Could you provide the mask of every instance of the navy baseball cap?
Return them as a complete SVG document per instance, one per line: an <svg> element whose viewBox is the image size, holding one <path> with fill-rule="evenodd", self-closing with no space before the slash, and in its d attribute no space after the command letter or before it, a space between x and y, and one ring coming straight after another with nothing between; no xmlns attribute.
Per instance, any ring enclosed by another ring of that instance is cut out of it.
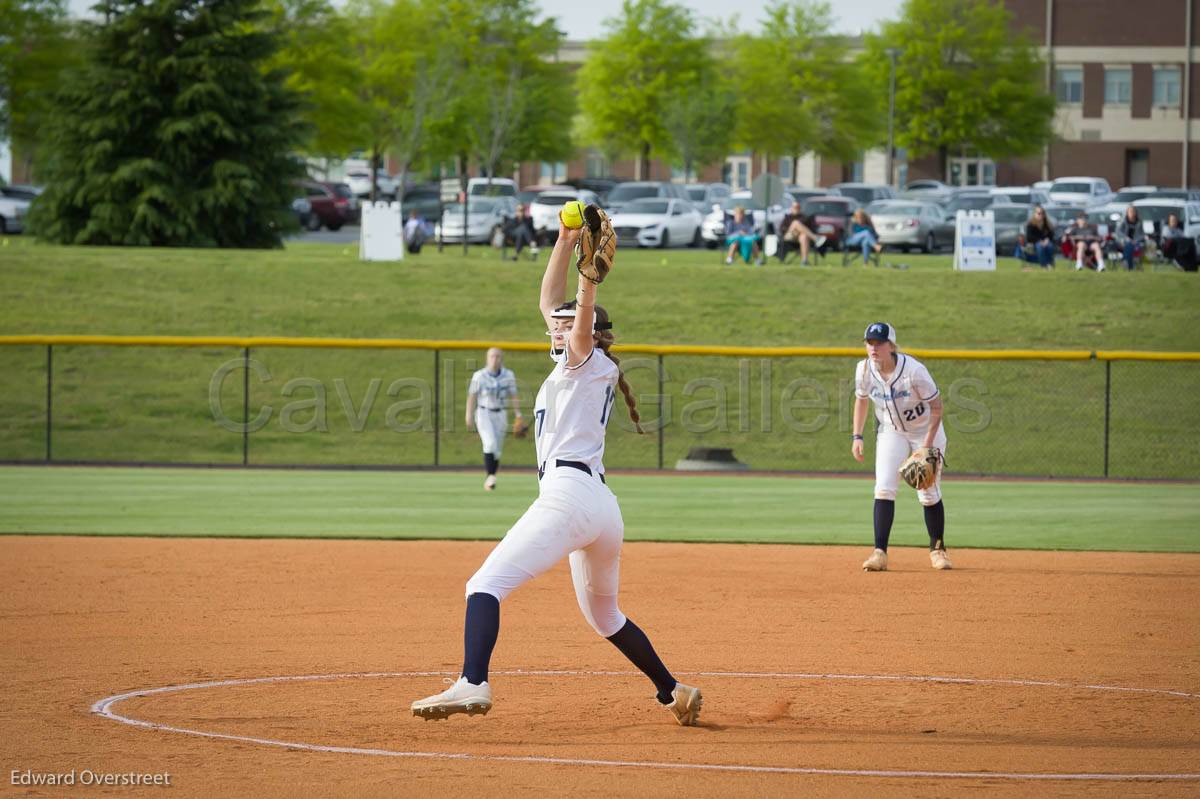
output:
<svg viewBox="0 0 1200 799"><path fill-rule="evenodd" d="M868 340L889 341L894 344L896 343L896 335L894 327L884 322L872 322L866 329L864 333L863 339Z"/></svg>

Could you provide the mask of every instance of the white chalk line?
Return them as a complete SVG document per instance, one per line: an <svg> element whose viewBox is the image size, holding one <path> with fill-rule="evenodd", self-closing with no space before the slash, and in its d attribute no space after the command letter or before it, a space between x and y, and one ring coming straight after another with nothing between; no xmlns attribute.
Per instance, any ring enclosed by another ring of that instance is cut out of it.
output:
<svg viewBox="0 0 1200 799"><path fill-rule="evenodd" d="M90 709L93 713L129 726L220 740L242 742L305 751L387 757L561 765L803 775L896 778L989 779L1055 781L1200 781L1200 773L1156 773L1014 772L845 769L733 764L689 763L438 752L409 751L315 744L189 729L125 716L114 711L116 705L132 698L204 689L261 684L358 679L451 676L455 673L436 671L412 671L404 672L370 672L272 676L198 682L129 691L97 700ZM1095 684L1075 684L1056 681L992 678L973 678L927 675L865 675L826 673L696 671L677 673L681 675L717 678L878 681L1044 687L1153 694L1195 699L1199 694L1175 690ZM578 676L642 676L636 671L529 670L492 671L493 675L573 677Z"/></svg>

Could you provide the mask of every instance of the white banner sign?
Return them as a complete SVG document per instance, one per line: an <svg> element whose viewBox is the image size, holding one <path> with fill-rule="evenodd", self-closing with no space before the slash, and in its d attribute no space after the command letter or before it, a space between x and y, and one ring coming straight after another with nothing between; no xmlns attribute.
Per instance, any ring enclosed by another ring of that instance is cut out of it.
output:
<svg viewBox="0 0 1200 799"><path fill-rule="evenodd" d="M994 218L993 211L959 210L956 215L954 258L954 269L964 271L996 271L996 248Z"/></svg>

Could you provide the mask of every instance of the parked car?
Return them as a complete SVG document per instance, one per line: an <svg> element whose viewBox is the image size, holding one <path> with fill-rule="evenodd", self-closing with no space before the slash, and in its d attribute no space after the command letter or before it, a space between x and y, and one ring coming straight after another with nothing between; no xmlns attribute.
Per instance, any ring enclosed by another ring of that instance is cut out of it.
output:
<svg viewBox="0 0 1200 799"><path fill-rule="evenodd" d="M343 182L323 181L319 183L335 194L335 204L342 215L344 222L357 225L361 218L361 208L358 198L353 192L349 185Z"/></svg>
<svg viewBox="0 0 1200 799"><path fill-rule="evenodd" d="M905 185L904 191L913 194L921 193L938 194L949 194L952 188L947 184L941 181L929 179L911 181Z"/></svg>
<svg viewBox="0 0 1200 799"><path fill-rule="evenodd" d="M1154 195L1159 191L1159 187L1148 185L1134 186L1123 187L1116 192L1111 202L1115 204L1120 203L1127 205L1141 199Z"/></svg>
<svg viewBox="0 0 1200 799"><path fill-rule="evenodd" d="M20 233L25 230L25 220L30 207L30 201L26 199L20 199L7 196L0 196L0 235L7 234Z"/></svg>
<svg viewBox="0 0 1200 799"><path fill-rule="evenodd" d="M416 211L418 215L425 223L425 230L427 237L433 238L436 221L440 218L442 205L439 186L434 183L414 186L407 190L401 199L401 213L406 222L411 211Z"/></svg>
<svg viewBox="0 0 1200 799"><path fill-rule="evenodd" d="M557 191L566 192L574 191L576 187L566 184L545 184L527 186L520 189L515 196L518 203L528 207L540 193Z"/></svg>
<svg viewBox="0 0 1200 799"><path fill-rule="evenodd" d="M990 209L993 213L994 219L995 244L997 256L1009 257L1013 255L1017 247L1019 239L1023 236L1025 227L1032 215L1033 209L1033 204L997 203Z"/></svg>
<svg viewBox="0 0 1200 799"><path fill-rule="evenodd" d="M830 190L830 194L852 197L858 201L860 205L866 205L877 200L893 199L897 196L892 188L884 185L855 182L842 182L834 185Z"/></svg>
<svg viewBox="0 0 1200 799"><path fill-rule="evenodd" d="M1064 230L1077 218L1079 214L1088 212L1085 207L1077 205L1058 205L1052 204L1044 207L1050 222L1055 231L1056 239L1060 238Z"/></svg>
<svg viewBox="0 0 1200 799"><path fill-rule="evenodd" d="M880 243L886 247L896 247L905 253L914 248L926 253L936 252L942 245L953 246L953 227L947 228L943 211L936 203L907 200L880 200L868 205L865 210L872 219Z"/></svg>
<svg viewBox="0 0 1200 799"><path fill-rule="evenodd" d="M1039 189L1048 192L1053 183L1053 180L1040 180L1032 183L1032 188Z"/></svg>
<svg viewBox="0 0 1200 799"><path fill-rule="evenodd" d="M1190 202L1200 202L1200 189L1191 188L1187 189L1178 188L1180 189L1159 189L1150 196L1156 199L1163 199L1184 200Z"/></svg>
<svg viewBox="0 0 1200 799"><path fill-rule="evenodd" d="M577 189L586 189L595 192L604 203L607 194L616 186L625 181L619 178L567 178L562 183Z"/></svg>
<svg viewBox="0 0 1200 799"><path fill-rule="evenodd" d="M675 198L643 198L626 202L620 210L612 215L611 220L620 244L627 246L649 247L698 246L701 242L701 215L690 200Z"/></svg>
<svg viewBox="0 0 1200 799"><path fill-rule="evenodd" d="M515 196L495 197L476 196L469 198L466 209L468 226L465 237L469 243L487 243L496 238L498 233L502 235L504 221L514 215L516 204ZM463 204L455 202L444 206L441 222L435 232L444 242L461 243L464 237L463 221L464 211Z"/></svg>
<svg viewBox="0 0 1200 799"><path fill-rule="evenodd" d="M348 217L351 213L348 202L323 183L312 181L299 184L299 192L310 205L310 213L305 227L312 232L318 230L323 226L332 231L338 230L348 221Z"/></svg>
<svg viewBox="0 0 1200 799"><path fill-rule="evenodd" d="M493 197L502 196L515 197L519 191L515 180L504 178L496 178L478 177L469 179L467 191L470 196L486 196Z"/></svg>
<svg viewBox="0 0 1200 799"><path fill-rule="evenodd" d="M826 195L810 198L802 203L802 213L811 218L816 226L815 232L826 237L830 246L837 250L843 249L850 218L859 205L854 198L831 195Z"/></svg>
<svg viewBox="0 0 1200 799"><path fill-rule="evenodd" d="M585 204L598 203L598 196L590 190L581 190L565 187L566 188L542 192L535 197L528 207L528 212L533 224L535 234L540 242L549 243L556 240L559 227L558 213L568 201L577 200Z"/></svg>
<svg viewBox="0 0 1200 799"><path fill-rule="evenodd" d="M1055 180L1049 190L1049 197L1052 202L1063 204L1080 204L1088 207L1106 204L1111 200L1113 193L1106 179L1094 177L1063 177Z"/></svg>
<svg viewBox="0 0 1200 799"><path fill-rule="evenodd" d="M14 184L8 185L0 186L0 196L11 199L27 201L31 203L35 199L44 191L44 187L25 184Z"/></svg>
<svg viewBox="0 0 1200 799"><path fill-rule="evenodd" d="M684 189L688 197L696 207L698 212L702 214L714 204L722 204L730 195L733 189L726 183L699 183L685 185Z"/></svg>
<svg viewBox="0 0 1200 799"><path fill-rule="evenodd" d="M946 217L951 220L955 219L958 210L984 210L995 204L995 198L988 192L981 192L959 193L948 200L944 207Z"/></svg>
<svg viewBox="0 0 1200 799"><path fill-rule="evenodd" d="M354 195L358 197L369 197L371 193L371 176L369 170L354 170L348 171L344 181ZM376 174L376 182L377 196L382 199L395 199L398 189L398 182L380 168Z"/></svg>
<svg viewBox="0 0 1200 799"><path fill-rule="evenodd" d="M825 196L829 194L829 190L823 187L803 187L796 185L789 185L785 187L785 191L792 196L793 199L802 203L807 200L816 197Z"/></svg>
<svg viewBox="0 0 1200 799"><path fill-rule="evenodd" d="M675 199L691 201L681 185L667 182L632 181L618 184L608 194L605 201L610 216L615 213L620 211L624 205L638 199L654 198Z"/></svg>
<svg viewBox="0 0 1200 799"><path fill-rule="evenodd" d="M1040 205L1044 206L1050 202L1049 195L1043 190L1030 187L995 187L990 189L989 193L993 198L995 204L1011 204Z"/></svg>

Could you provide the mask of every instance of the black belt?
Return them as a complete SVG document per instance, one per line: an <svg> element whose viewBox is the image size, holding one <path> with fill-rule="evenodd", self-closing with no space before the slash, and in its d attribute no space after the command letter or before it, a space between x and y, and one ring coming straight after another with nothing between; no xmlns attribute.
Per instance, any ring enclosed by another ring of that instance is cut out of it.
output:
<svg viewBox="0 0 1200 799"><path fill-rule="evenodd" d="M493 411L491 412L501 411L506 410L502 407L498 408L491 408L484 406L480 406L482 410Z"/></svg>
<svg viewBox="0 0 1200 799"><path fill-rule="evenodd" d="M573 468L586 473L591 477L592 471L585 463L574 461L556 459L555 463L555 467L566 467ZM545 470L545 463L538 470L538 475L539 481L544 476ZM606 483L605 477L603 473L598 473L602 483Z"/></svg>

